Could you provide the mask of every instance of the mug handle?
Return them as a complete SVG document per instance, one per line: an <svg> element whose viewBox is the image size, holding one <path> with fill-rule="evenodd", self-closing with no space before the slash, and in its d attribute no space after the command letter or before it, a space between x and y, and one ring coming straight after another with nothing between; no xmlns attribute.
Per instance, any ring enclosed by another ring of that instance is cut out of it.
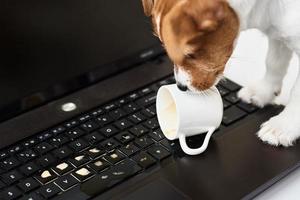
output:
<svg viewBox="0 0 300 200"><path fill-rule="evenodd" d="M186 142L186 136L184 134L180 133L179 136L179 141L182 149L186 154L191 155L197 155L202 153L206 150L210 139L212 135L216 129L215 127L210 127L212 128L209 128L204 140L204 141L201 147L197 148L198 149L193 149L189 147L188 146Z"/></svg>

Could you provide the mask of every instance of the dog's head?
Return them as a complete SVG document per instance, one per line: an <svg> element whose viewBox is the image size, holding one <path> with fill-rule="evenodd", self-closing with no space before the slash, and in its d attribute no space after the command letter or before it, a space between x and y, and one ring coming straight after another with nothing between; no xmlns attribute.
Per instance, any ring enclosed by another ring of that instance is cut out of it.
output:
<svg viewBox="0 0 300 200"><path fill-rule="evenodd" d="M146 15L151 16L155 32L162 42L170 58L174 63L174 70L177 83L180 89L184 90L189 89L194 91L205 90L216 84L223 73L226 64L233 51L235 41L239 32L239 21L237 15L225 0L143 0L144 11Z"/></svg>

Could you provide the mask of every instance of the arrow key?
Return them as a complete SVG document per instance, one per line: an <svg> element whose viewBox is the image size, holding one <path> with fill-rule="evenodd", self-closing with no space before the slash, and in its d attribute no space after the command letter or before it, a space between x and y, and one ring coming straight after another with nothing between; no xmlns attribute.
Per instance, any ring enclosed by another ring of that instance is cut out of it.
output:
<svg viewBox="0 0 300 200"><path fill-rule="evenodd" d="M56 184L64 190L66 190L78 183L77 179L75 179L72 175L68 174L68 175L62 177L55 181Z"/></svg>

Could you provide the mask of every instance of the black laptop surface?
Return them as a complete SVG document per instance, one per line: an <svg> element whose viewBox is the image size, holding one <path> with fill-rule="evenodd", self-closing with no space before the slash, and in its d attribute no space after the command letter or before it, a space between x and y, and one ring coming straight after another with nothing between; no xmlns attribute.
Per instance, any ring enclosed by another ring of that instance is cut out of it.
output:
<svg viewBox="0 0 300 200"><path fill-rule="evenodd" d="M172 66L158 40L152 35L151 24L144 16L140 1L110 0L97 1L59 0L46 1L30 0L25 1L9 0L0 3L0 149L0 200L19 199L25 200L58 199L62 200L107 199L124 199L128 200L141 199L248 199L255 196L298 167L300 156L300 145L289 148L275 148L261 143L255 135L261 123L282 110L281 106L271 106L261 109L240 102L235 94L241 87L230 80L222 81L218 86L224 102L224 115L222 125L214 135L206 152L197 156L187 156L181 150L177 141L168 141L160 131L156 117L155 103L157 89L164 84L175 83L172 73ZM189 146L196 147L202 143L203 137L197 136L188 139Z"/></svg>

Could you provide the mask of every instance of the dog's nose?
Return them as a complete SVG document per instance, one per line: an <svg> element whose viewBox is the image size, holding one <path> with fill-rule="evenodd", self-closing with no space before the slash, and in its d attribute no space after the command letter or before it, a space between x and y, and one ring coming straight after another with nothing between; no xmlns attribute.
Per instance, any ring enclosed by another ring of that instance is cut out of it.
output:
<svg viewBox="0 0 300 200"><path fill-rule="evenodd" d="M187 86L180 83L177 83L177 86L179 90L183 91L187 91L188 87Z"/></svg>

